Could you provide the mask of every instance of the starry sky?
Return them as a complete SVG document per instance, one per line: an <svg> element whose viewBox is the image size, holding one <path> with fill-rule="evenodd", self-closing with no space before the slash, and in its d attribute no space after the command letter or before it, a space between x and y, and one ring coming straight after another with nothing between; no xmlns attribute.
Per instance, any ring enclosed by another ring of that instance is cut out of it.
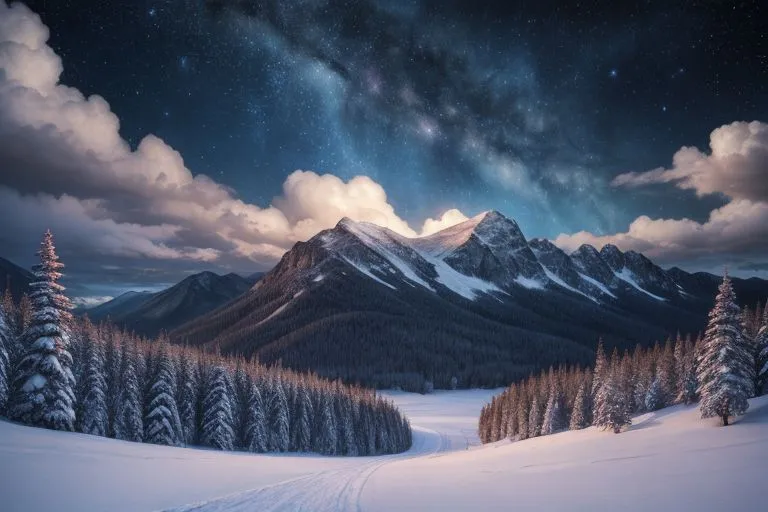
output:
<svg viewBox="0 0 768 512"><path fill-rule="evenodd" d="M677 1L506 2L445 0L208 0L57 1L30 0L25 3L51 32L46 45L62 60L60 83L107 101L130 152L143 153L139 143L150 133L178 152L192 177L205 176L234 199L267 210L276 204L294 231L286 240L248 239L249 253L232 234L206 244L206 235L183 223L184 243L155 235L154 245L184 248L181 256L157 257L158 265L131 264L138 256L95 248L83 257L115 270L108 275L111 286L92 293L113 296L117 289L174 282L181 265L187 272L204 267L242 271L265 269L295 238L306 208L293 205L285 180L297 169L336 176L342 187L356 176L365 176L386 191L386 203L408 230L453 208L468 216L493 208L517 220L527 236L557 239L562 248L573 248L583 241L611 241L655 255L664 263L705 270L732 263L738 271L761 274L768 269L764 245L727 240L725 253L709 246L686 252L687 235L649 234L632 228L640 218L684 220L708 228L714 212L739 204L740 212L768 205L768 192L754 196L729 192L728 187L708 187L676 157L685 147L698 147L700 163L741 173L748 185L768 180L768 136L762 122L739 132L734 122L768 121L768 43L763 2ZM101 214L120 223L150 227L173 224L165 218L139 218L124 213L139 207L114 190L86 193L64 185L37 186L5 172L0 184L20 195L20 201L45 194L60 202L62 193L81 202L109 199ZM713 132L725 126L724 140L743 137L746 165L718 159ZM19 258L31 252L18 241L5 256ZM152 277L137 278L137 269L153 267ZM95 283L99 279L82 270L81 279ZM739 232L754 239L752 228Z"/></svg>

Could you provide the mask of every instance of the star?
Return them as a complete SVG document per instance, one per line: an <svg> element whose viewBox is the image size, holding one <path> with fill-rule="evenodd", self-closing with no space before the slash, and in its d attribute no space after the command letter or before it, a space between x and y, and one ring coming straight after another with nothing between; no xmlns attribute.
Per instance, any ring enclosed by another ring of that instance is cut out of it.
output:
<svg viewBox="0 0 768 512"><path fill-rule="evenodd" d="M618 74L617 68L616 70L615 68L610 70L609 75L612 78L617 78Z"/></svg>
<svg viewBox="0 0 768 512"><path fill-rule="evenodd" d="M152 7L148 9L148 13L149 17L155 17L157 13L156 9L153 7Z"/></svg>

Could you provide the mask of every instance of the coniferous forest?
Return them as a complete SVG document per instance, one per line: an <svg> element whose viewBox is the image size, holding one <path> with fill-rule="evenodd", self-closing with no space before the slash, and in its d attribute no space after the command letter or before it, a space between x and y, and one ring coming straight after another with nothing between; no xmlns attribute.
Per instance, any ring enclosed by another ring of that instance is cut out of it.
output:
<svg viewBox="0 0 768 512"><path fill-rule="evenodd" d="M59 282L63 266L56 254L51 232L45 233L29 294L16 303L8 290L0 306L0 415L21 423L58 430L73 431L125 440L175 446L199 445L222 450L242 450L254 452L296 451L348 456L399 453L411 447L410 424L392 403L377 396L373 391L324 380L312 374L300 374L278 367L267 367L256 362L169 344L167 338L144 339L105 323L96 326L87 319L74 318L70 312L72 306Z"/></svg>
<svg viewBox="0 0 768 512"><path fill-rule="evenodd" d="M638 345L633 352L626 351L621 355L616 347L608 358L601 341L598 345L594 367L585 369L561 366L512 384L483 408L479 420L479 437L484 444L507 438L522 440L567 430L579 430L592 425L618 433L631 424L632 415L656 410L672 405L699 402L702 418L717 417L727 426L730 417L744 414L748 408L747 399L764 394L768 378L768 304L740 309L727 274L719 289L705 333L694 340L690 335L646 348Z"/></svg>

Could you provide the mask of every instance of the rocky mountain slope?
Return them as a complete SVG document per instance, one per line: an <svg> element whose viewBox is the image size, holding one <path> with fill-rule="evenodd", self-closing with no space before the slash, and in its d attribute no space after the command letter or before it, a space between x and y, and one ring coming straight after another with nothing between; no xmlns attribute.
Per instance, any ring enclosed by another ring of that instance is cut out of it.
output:
<svg viewBox="0 0 768 512"><path fill-rule="evenodd" d="M343 219L335 228L321 232L307 242L298 242L260 282L237 300L172 332L174 341L221 348L225 352L253 354L266 361L381 386L403 385L412 389L429 380L440 386L501 384L543 365L588 361L597 338L603 336L608 344L626 348L664 338L677 331L694 332L702 329L715 291L704 277L674 269L667 272L640 254L608 245L599 251L587 245L568 255L547 240L526 240L517 223L496 212L487 212L428 237L408 239L380 226ZM748 300L768 295L768 282L735 279L736 291L748 290Z"/></svg>

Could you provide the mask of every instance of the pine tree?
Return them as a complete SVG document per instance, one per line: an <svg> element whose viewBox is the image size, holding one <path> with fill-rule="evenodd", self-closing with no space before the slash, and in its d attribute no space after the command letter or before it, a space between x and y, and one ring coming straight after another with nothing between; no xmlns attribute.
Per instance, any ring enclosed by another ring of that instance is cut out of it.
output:
<svg viewBox="0 0 768 512"><path fill-rule="evenodd" d="M548 435L553 434L565 428L566 424L565 419L565 402L563 394L558 385L555 383L550 386L549 396L544 415L542 429L542 435Z"/></svg>
<svg viewBox="0 0 768 512"><path fill-rule="evenodd" d="M654 378L645 398L645 410L650 411L656 411L666 406L664 396L665 396L660 378Z"/></svg>
<svg viewBox="0 0 768 512"><path fill-rule="evenodd" d="M617 373L613 371L608 374L598 393L600 405L595 414L596 420L595 424L599 427L605 429L612 429L614 433L619 433L623 427L631 424L630 415L625 403L619 386Z"/></svg>
<svg viewBox="0 0 768 512"><path fill-rule="evenodd" d="M694 359L694 349L693 344L689 336L683 344L682 355L682 363L680 366L680 392L677 398L677 401L686 405L693 403L697 398L697 392L696 367Z"/></svg>
<svg viewBox="0 0 768 512"><path fill-rule="evenodd" d="M197 439L197 427L198 423L197 410L199 399L199 377L197 368L197 364L187 349L184 349L180 356L178 388L179 398L178 402L179 416L182 432L182 442L187 445L194 445Z"/></svg>
<svg viewBox="0 0 768 512"><path fill-rule="evenodd" d="M668 340L661 354L657 364L657 379L659 382L659 396L661 404L660 408L671 404L678 394L677 383L677 375L675 369L674 349L671 340Z"/></svg>
<svg viewBox="0 0 768 512"><path fill-rule="evenodd" d="M584 382L579 387L579 389L575 399L569 427L572 430L577 430L585 428L589 425L588 403L589 397Z"/></svg>
<svg viewBox="0 0 768 512"><path fill-rule="evenodd" d="M68 351L70 326L72 321L70 300L63 294L64 288L58 282L62 275L60 271L63 267L56 254L51 232L47 231L44 236L39 253L41 263L34 267L35 282L31 283L33 312L26 336L31 343L18 365L13 383L12 405L10 412L11 417L23 423L54 429L70 431L74 429L75 419L75 381L71 370L72 358Z"/></svg>
<svg viewBox="0 0 768 512"><path fill-rule="evenodd" d="M701 397L700 409L703 418L718 416L724 425L728 425L729 416L744 414L749 406L747 399L754 394L754 371L752 355L743 337L739 308L736 302L730 279L726 274L720 287L714 308L709 315L709 321L703 342L698 368L699 393Z"/></svg>
<svg viewBox="0 0 768 512"><path fill-rule="evenodd" d="M83 353L84 362L82 375L78 385L80 391L78 399L78 430L84 433L99 436L106 436L108 431L108 424L106 394L107 390L106 380L104 374L104 357L103 346L94 332L93 326L87 320L81 332L85 346Z"/></svg>
<svg viewBox="0 0 768 512"><path fill-rule="evenodd" d="M333 399L328 391L322 396L320 409L316 417L318 421L315 451L325 455L336 455L337 433L333 413ZM383 440L381 435L383 428L380 421L376 421L376 448L379 453L383 453Z"/></svg>
<svg viewBox="0 0 768 512"><path fill-rule="evenodd" d="M182 431L176 400L176 371L173 360L169 355L167 348L163 347L156 363L153 374L150 378L151 385L148 389L146 414L144 418L144 438L146 442L155 444L173 446L181 445Z"/></svg>
<svg viewBox="0 0 768 512"><path fill-rule="evenodd" d="M293 445L295 449L301 452L306 452L311 451L311 440L313 418L312 405L306 389L302 386L300 386L297 393L297 403L295 427L292 431L293 439ZM366 451L361 443L361 452Z"/></svg>
<svg viewBox="0 0 768 512"><path fill-rule="evenodd" d="M287 398L281 381L274 381L271 386L271 394L269 412L269 425L270 451L284 452L288 450L290 439L290 421L288 413L288 405Z"/></svg>
<svg viewBox="0 0 768 512"><path fill-rule="evenodd" d="M201 441L202 445L224 450L233 450L234 435L231 400L229 393L230 386L228 382L229 378L227 371L223 366L217 364L211 370L207 380L205 394L203 402Z"/></svg>
<svg viewBox="0 0 768 512"><path fill-rule="evenodd" d="M537 437L541 435L542 418L542 414L539 403L538 396L534 394L531 405L529 416L529 420L528 433L530 437Z"/></svg>
<svg viewBox="0 0 768 512"><path fill-rule="evenodd" d="M246 439L247 449L252 452L262 453L267 451L268 446L267 429L265 409L259 384L253 383L251 390L246 422Z"/></svg>
<svg viewBox="0 0 768 512"><path fill-rule="evenodd" d="M10 364L8 348L11 344L12 336L12 330L7 319L4 305L0 305L0 416L5 414L9 394L10 374Z"/></svg>
<svg viewBox="0 0 768 512"><path fill-rule="evenodd" d="M22 341L23 333L23 329L19 320L19 309L14 302L10 287L10 276L9 278L0 308L6 313L4 317L6 334L5 349L8 362L7 365L7 374L9 390L10 393L11 377L12 371L17 365L24 353L24 346Z"/></svg>
<svg viewBox="0 0 768 512"><path fill-rule="evenodd" d="M761 324L759 329L755 338L755 367L757 374L755 394L759 396L763 394L768 386L768 300L766 300L765 309L761 316Z"/></svg>
<svg viewBox="0 0 768 512"><path fill-rule="evenodd" d="M600 387L604 381L607 368L607 362L602 339L599 339L596 355L596 359L593 374L592 387L591 394L593 397L597 396Z"/></svg>
<svg viewBox="0 0 768 512"><path fill-rule="evenodd" d="M117 400L114 427L114 438L136 442L142 442L144 435L144 431L142 419L142 411L143 395L136 371L137 361L141 357L136 346L124 339L119 357L120 365L120 377L119 396Z"/></svg>

